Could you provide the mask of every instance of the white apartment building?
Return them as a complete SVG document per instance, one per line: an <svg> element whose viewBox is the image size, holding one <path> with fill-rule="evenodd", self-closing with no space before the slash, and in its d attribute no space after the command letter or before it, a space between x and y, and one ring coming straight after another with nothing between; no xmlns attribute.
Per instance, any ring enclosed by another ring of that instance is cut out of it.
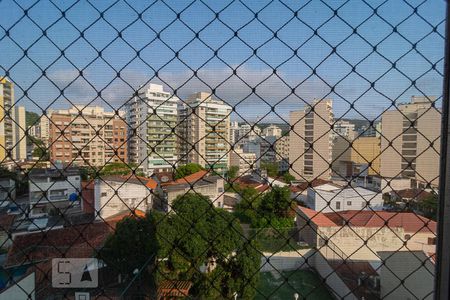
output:
<svg viewBox="0 0 450 300"><path fill-rule="evenodd" d="M104 219L117 214L123 211L128 211L132 212L138 210L145 212L152 208L152 191L157 187L157 183L152 179L133 176L119 176L114 175L110 176L105 176L95 181L94 193L95 213L97 219Z"/></svg>
<svg viewBox="0 0 450 300"><path fill-rule="evenodd" d="M253 125L246 123L245 123L239 126L239 142L244 143L242 142L251 141L261 137L262 136L262 132L260 128L257 125L253 124Z"/></svg>
<svg viewBox="0 0 450 300"><path fill-rule="evenodd" d="M393 178L397 177L410 178L422 183L430 183L436 187L439 182L440 133L441 121L441 112L436 108L431 106L435 101L435 97L415 97L413 96L410 103L406 103L398 105L398 109L390 110L383 113L381 122L382 126L381 149L381 176L387 178Z"/></svg>
<svg viewBox="0 0 450 300"><path fill-rule="evenodd" d="M4 77L0 77L0 154L0 161L7 161L8 151L10 151L10 159L16 161L25 160L27 157L27 148L25 135L26 125L26 121L25 108L21 106L17 106L15 103L14 90L14 85L11 81Z"/></svg>
<svg viewBox="0 0 450 300"><path fill-rule="evenodd" d="M210 93L200 92L190 96L179 109L179 125L178 133L181 137L179 144L179 151L182 163L196 163L206 168L210 168L220 173L224 173L228 169L230 144L229 140L230 128L230 114L233 108L222 101L214 99Z"/></svg>
<svg viewBox="0 0 450 300"><path fill-rule="evenodd" d="M263 129L262 134L264 136L273 136L279 138L282 136L282 129L279 127L275 125L272 124L267 127Z"/></svg>
<svg viewBox="0 0 450 300"><path fill-rule="evenodd" d="M179 101L177 97L164 90L162 85L152 83L147 86L143 87L139 90L138 95L133 97L127 104L126 113L126 119L129 126L128 135L129 136L128 145L129 161L134 163L142 167L145 174L150 175L155 172L170 171L176 166L178 158L177 153L177 140L176 136L171 130L177 126L177 108Z"/></svg>
<svg viewBox="0 0 450 300"><path fill-rule="evenodd" d="M81 178L79 170L74 168L68 168L66 169L32 169L29 175L29 196L31 216L34 217L39 217L46 216L54 210L59 210L63 213L67 209L71 207L81 207L79 196L81 192Z"/></svg>
<svg viewBox="0 0 450 300"><path fill-rule="evenodd" d="M355 124L352 123L346 120L339 120L334 123L333 128L334 133L333 133L335 137L339 136L347 138L348 140L352 140L355 139L357 133L355 130Z"/></svg>
<svg viewBox="0 0 450 300"><path fill-rule="evenodd" d="M376 192L360 187L343 187L332 184L324 184L322 185L308 188L307 192L307 196L305 204L311 209L323 212L332 212L350 210L371 210L380 211L383 207L383 201L381 192Z"/></svg>
<svg viewBox="0 0 450 300"><path fill-rule="evenodd" d="M253 170L254 170L258 167L257 166L256 162L257 158L255 153L247 152L243 152L242 148L238 148L234 150L231 150L230 155L230 167L232 166L236 166L239 168L238 175L239 176L247 174L251 174Z"/></svg>
<svg viewBox="0 0 450 300"><path fill-rule="evenodd" d="M334 121L334 116L332 106L332 100L323 99L314 101L311 106L309 104L304 110L294 111L290 112L290 124L293 128L290 133L289 162L292 166L291 174L300 180L310 180L318 178L328 180L331 176L331 169L333 142L333 132L330 128ZM315 110L310 110L312 105Z"/></svg>
<svg viewBox="0 0 450 300"><path fill-rule="evenodd" d="M240 128L239 127L239 123L236 121L234 121L230 123L230 143L231 145L235 145L238 141L239 137L239 132Z"/></svg>

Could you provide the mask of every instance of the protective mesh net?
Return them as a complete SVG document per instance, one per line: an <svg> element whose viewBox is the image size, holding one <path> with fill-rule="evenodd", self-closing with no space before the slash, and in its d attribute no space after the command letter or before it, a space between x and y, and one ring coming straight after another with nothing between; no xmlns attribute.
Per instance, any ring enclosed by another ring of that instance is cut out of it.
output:
<svg viewBox="0 0 450 300"><path fill-rule="evenodd" d="M437 0L239 1L18 1L0 0L0 264L0 296L12 299L335 299L433 299L439 177L440 137L445 29L445 2Z"/></svg>

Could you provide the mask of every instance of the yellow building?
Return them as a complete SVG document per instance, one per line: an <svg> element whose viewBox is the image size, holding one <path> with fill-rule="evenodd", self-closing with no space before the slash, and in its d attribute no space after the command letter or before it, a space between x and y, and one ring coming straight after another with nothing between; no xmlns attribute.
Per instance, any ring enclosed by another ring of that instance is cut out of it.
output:
<svg viewBox="0 0 450 300"><path fill-rule="evenodd" d="M361 165L372 164L368 170L368 175L380 175L380 162L381 142L379 137L359 137L353 141L351 155L351 160L354 164Z"/></svg>
<svg viewBox="0 0 450 300"><path fill-rule="evenodd" d="M5 77L0 77L0 163L7 160L7 152L11 150L11 158L14 160L21 160L26 159L26 146L25 131L26 127L25 116L25 108L14 105L14 84Z"/></svg>

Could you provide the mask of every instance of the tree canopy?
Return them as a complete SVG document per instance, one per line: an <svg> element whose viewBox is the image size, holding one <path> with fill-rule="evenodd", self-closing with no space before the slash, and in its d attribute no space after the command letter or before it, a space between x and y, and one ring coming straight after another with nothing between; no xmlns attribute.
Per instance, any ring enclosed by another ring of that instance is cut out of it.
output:
<svg viewBox="0 0 450 300"><path fill-rule="evenodd" d="M194 163L187 163L189 164L178 166L175 172L175 179L183 178L184 177L205 169L201 165Z"/></svg>
<svg viewBox="0 0 450 300"><path fill-rule="evenodd" d="M239 192L241 196L241 200L236 209L236 214L243 222L248 223L253 227L273 227L280 228L293 226L293 219L295 215L295 205L290 196L290 191L288 187L283 187L273 186L270 191L262 195L252 188L247 188Z"/></svg>
<svg viewBox="0 0 450 300"><path fill-rule="evenodd" d="M155 259L152 270L156 284L163 280L187 280L193 283L190 293L195 299L231 299L236 291L240 298L249 299L254 297L257 283L260 264L260 255L253 243L246 240L239 222L231 213L213 206L209 198L198 194L188 193L175 199L172 206L173 211L169 215L151 211L145 218L127 218L119 223L116 228L116 232L107 240L103 256L106 262L118 267L125 274L130 274L134 269L139 268L154 255Z"/></svg>

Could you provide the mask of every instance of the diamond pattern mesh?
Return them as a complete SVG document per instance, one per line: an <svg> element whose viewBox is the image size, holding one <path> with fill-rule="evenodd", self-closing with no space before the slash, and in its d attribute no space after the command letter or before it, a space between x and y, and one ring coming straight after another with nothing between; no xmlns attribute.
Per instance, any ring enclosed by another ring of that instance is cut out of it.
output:
<svg viewBox="0 0 450 300"><path fill-rule="evenodd" d="M445 2L436 0L242 1L39 1L0 1L0 197L1 296L17 299L83 299L85 292L93 299L433 299L436 255L440 138L445 30ZM55 271L54 259L97 259L81 273ZM86 286L85 270L98 272L96 287ZM57 287L60 274L71 274L70 280Z"/></svg>

